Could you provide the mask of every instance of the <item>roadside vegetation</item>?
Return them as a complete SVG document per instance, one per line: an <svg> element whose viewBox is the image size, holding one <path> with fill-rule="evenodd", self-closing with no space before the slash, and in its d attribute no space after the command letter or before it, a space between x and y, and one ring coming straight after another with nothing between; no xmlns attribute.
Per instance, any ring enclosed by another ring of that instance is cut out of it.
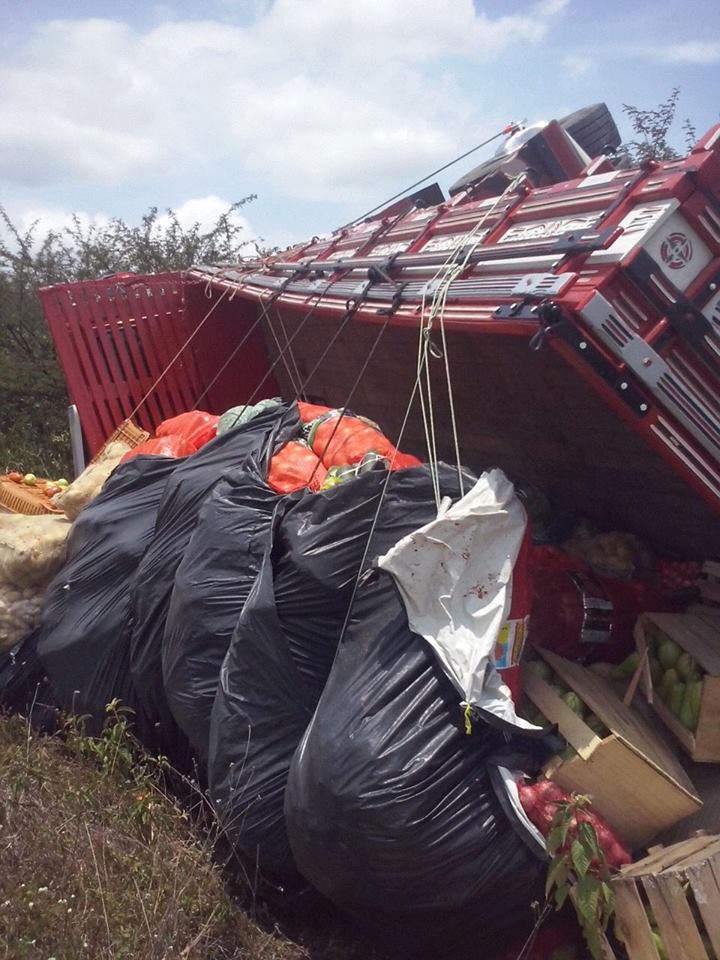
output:
<svg viewBox="0 0 720 960"><path fill-rule="evenodd" d="M0 204L0 472L13 470L45 476L71 476L71 466L67 415L68 395L37 292L44 286L97 278L121 272L142 274L186 269L194 263L237 262L243 247L247 255L247 237L234 215L255 197L251 195L232 205L209 230L202 230L199 224L184 228L173 211L160 214L157 208L151 208L137 227L118 219L86 226L76 217L64 230L44 232L41 222L21 231Z"/></svg>
<svg viewBox="0 0 720 960"><path fill-rule="evenodd" d="M85 736L80 722L69 723L55 736L38 735L20 716L0 716L0 960L290 960L371 960L372 952L349 936L336 916L307 917L295 935L281 933L270 910L259 903L253 886L235 876L233 887L213 856L213 829L199 790L189 790L187 802L174 801L162 788L164 764L141 753L128 728L128 719L118 704L110 704L103 734L96 738Z"/></svg>

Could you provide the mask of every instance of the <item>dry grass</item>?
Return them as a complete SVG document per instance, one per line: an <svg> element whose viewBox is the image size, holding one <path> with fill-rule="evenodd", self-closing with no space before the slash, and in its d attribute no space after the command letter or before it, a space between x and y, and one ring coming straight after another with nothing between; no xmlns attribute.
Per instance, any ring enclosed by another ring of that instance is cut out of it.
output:
<svg viewBox="0 0 720 960"><path fill-rule="evenodd" d="M117 717L102 740L91 740L72 730L67 737L37 737L20 717L0 718L0 959L5 960L200 960L300 960L304 958L361 957L356 946L325 942L325 948L309 950L281 935L272 925L260 926L230 898L221 875L212 860L209 840L203 840L190 824L187 814L158 789L153 772L147 765L136 766L126 748L122 719Z"/></svg>

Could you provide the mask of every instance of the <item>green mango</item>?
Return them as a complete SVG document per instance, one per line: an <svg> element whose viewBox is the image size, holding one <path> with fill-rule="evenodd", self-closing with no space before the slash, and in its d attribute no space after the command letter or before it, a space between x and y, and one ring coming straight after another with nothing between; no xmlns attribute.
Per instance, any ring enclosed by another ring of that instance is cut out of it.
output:
<svg viewBox="0 0 720 960"><path fill-rule="evenodd" d="M577 716L583 717L586 709L582 701L575 692L570 691L563 696L564 701Z"/></svg>
<svg viewBox="0 0 720 960"><path fill-rule="evenodd" d="M530 670L546 682L551 684L553 672L551 668L544 660L530 660L526 665L528 670Z"/></svg>
<svg viewBox="0 0 720 960"><path fill-rule="evenodd" d="M683 681L678 681L671 691L670 696L669 708L674 715L679 719L686 690L686 685Z"/></svg>
<svg viewBox="0 0 720 960"><path fill-rule="evenodd" d="M673 641L666 636L658 645L657 654L658 659L663 669L667 670L675 667L682 653L681 648Z"/></svg>
<svg viewBox="0 0 720 960"><path fill-rule="evenodd" d="M681 721L690 731L694 732L697 727L699 718L703 683L701 679L688 680L683 706L680 717Z"/></svg>
<svg viewBox="0 0 720 960"><path fill-rule="evenodd" d="M696 724L688 694L689 690L688 689L689 685L686 685L685 693L679 713L679 720L684 727L690 731L694 731Z"/></svg>
<svg viewBox="0 0 720 960"><path fill-rule="evenodd" d="M609 730L595 714L591 713L585 719L587 726L591 728L598 736L603 737L607 736L609 734Z"/></svg>
<svg viewBox="0 0 720 960"><path fill-rule="evenodd" d="M678 672L673 668L666 670L662 678L658 687L657 694L664 703L669 704L672 691L679 680Z"/></svg>
<svg viewBox="0 0 720 960"><path fill-rule="evenodd" d="M611 678L615 680L622 680L630 678L635 672L639 663L639 653L634 651L620 664L613 668Z"/></svg>
<svg viewBox="0 0 720 960"><path fill-rule="evenodd" d="M548 722L546 719L534 704L526 698L523 702L520 709L519 715L531 723L537 726L547 726Z"/></svg>
<svg viewBox="0 0 720 960"><path fill-rule="evenodd" d="M656 930L651 931L654 944L660 960L669 960L669 956L663 940Z"/></svg>
<svg viewBox="0 0 720 960"><path fill-rule="evenodd" d="M690 654L685 652L681 654L677 661L676 668L679 675L682 680L687 681L698 679L700 675L696 661Z"/></svg>

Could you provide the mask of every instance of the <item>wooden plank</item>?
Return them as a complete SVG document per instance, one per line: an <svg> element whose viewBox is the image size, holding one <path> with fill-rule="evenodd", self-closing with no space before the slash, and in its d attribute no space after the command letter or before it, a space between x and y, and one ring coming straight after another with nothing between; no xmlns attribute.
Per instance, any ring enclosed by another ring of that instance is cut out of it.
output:
<svg viewBox="0 0 720 960"><path fill-rule="evenodd" d="M645 909L634 882L619 879L612 882L616 903L616 915L615 924L617 933L632 960L660 960L652 935L651 929Z"/></svg>
<svg viewBox="0 0 720 960"><path fill-rule="evenodd" d="M597 735L555 692L546 682L524 664L523 671L523 688L528 697L549 721L558 724L564 737L583 759L588 759L602 741Z"/></svg>
<svg viewBox="0 0 720 960"><path fill-rule="evenodd" d="M699 584L700 594L705 601L709 603L720 603L720 584L713 580L701 580Z"/></svg>
<svg viewBox="0 0 720 960"><path fill-rule="evenodd" d="M651 613L645 615L649 621L653 622L662 632L695 658L704 671L712 675L720 675L720 628L692 614L665 614Z"/></svg>
<svg viewBox="0 0 720 960"><path fill-rule="evenodd" d="M658 930L663 940L669 957L673 960L696 960L686 953L683 942L673 922L673 914L666 903L661 890L658 885L658 877L651 875L641 877L641 881L657 924Z"/></svg>
<svg viewBox="0 0 720 960"><path fill-rule="evenodd" d="M644 846L665 829L695 812L701 803L689 796L674 783L621 740L614 735L604 739L587 762L578 757L565 761L551 776L564 790L590 794L597 810L633 849Z"/></svg>
<svg viewBox="0 0 720 960"><path fill-rule="evenodd" d="M696 745L696 739L694 734L686 728L659 697L653 697L652 706L665 725L673 734L687 752L692 756L694 756Z"/></svg>
<svg viewBox="0 0 720 960"><path fill-rule="evenodd" d="M708 846L708 837L700 836L676 843L669 847L664 848L623 869L623 876L632 877L638 877L651 873L655 873L682 863L695 854L700 853L704 856Z"/></svg>
<svg viewBox="0 0 720 960"><path fill-rule="evenodd" d="M668 909L673 929L681 942L688 960L709 960L696 923L684 892L681 880L676 875L668 875L663 873L656 878L656 884ZM669 943L661 920L658 917L658 925L660 933L665 943Z"/></svg>
<svg viewBox="0 0 720 960"><path fill-rule="evenodd" d="M682 860L670 863L664 868L663 873L680 873L700 863L712 860L720 855L720 838L707 835L700 831L697 836L692 839L705 840L706 844L702 849L689 851L684 856Z"/></svg>
<svg viewBox="0 0 720 960"><path fill-rule="evenodd" d="M538 650L558 674L605 724L632 749L642 756L664 776L674 781L690 796L696 799L694 788L680 762L672 751L637 713L623 703L605 680L578 664L566 660L548 651Z"/></svg>
<svg viewBox="0 0 720 960"><path fill-rule="evenodd" d="M720 619L720 607L710 606L698 603L690 605L687 609L687 612L692 613L700 619L711 626L715 626L716 628L720 628L719 617Z"/></svg>
<svg viewBox="0 0 720 960"><path fill-rule="evenodd" d="M720 762L720 677L704 677L699 717L694 739L693 759L699 762Z"/></svg>
<svg viewBox="0 0 720 960"><path fill-rule="evenodd" d="M709 940L717 956L720 957L720 884L711 862L707 861L687 869L687 876Z"/></svg>
<svg viewBox="0 0 720 960"><path fill-rule="evenodd" d="M634 672L622 701L625 706L629 707L633 699L638 686L642 678L646 691L646 695L651 700L653 696L647 644L642 640L639 651L640 655L638 665Z"/></svg>
<svg viewBox="0 0 720 960"><path fill-rule="evenodd" d="M697 762L720 762L720 677L706 675L703 680L700 714L695 732L690 732L658 697L652 697L653 708L689 755ZM668 636L693 655L703 667L720 661L720 657L714 648L720 644L720 620L715 627L696 615L675 615L647 614L640 618L635 630L636 643L641 651L648 630L655 629ZM704 657L696 656L702 650L706 651Z"/></svg>

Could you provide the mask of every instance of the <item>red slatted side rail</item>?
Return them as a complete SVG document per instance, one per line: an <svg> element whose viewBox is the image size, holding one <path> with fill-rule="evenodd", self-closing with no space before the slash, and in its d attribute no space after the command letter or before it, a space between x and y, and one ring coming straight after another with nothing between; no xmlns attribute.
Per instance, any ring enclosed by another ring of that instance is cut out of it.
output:
<svg viewBox="0 0 720 960"><path fill-rule="evenodd" d="M185 307L184 282L181 273L164 274L70 284L46 288L40 293L44 310L67 381L71 400L77 406L87 445L91 453L97 451L120 423L130 415L179 350L181 355L137 412L134 420L150 432L161 420L191 408L202 390L203 380L191 345L182 347L204 316L189 316Z"/></svg>

